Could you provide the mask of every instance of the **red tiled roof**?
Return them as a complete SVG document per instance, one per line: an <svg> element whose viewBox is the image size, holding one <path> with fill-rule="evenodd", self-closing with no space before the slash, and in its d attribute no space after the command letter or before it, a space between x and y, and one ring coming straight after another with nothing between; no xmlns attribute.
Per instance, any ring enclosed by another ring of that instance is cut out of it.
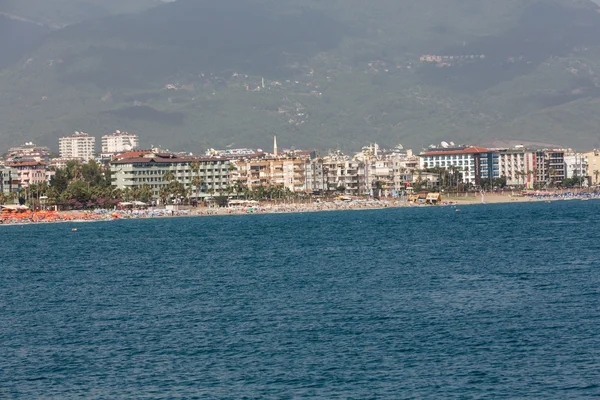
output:
<svg viewBox="0 0 600 400"><path fill-rule="evenodd" d="M45 164L41 162L33 161L25 161L21 162L13 162L8 164L9 167L14 167L12 168L19 167L24 167L31 166L29 167L45 166Z"/></svg>
<svg viewBox="0 0 600 400"><path fill-rule="evenodd" d="M152 151L150 150L143 150L141 151L133 151L122 153L119 154L114 157L118 159L140 157L146 154L152 153Z"/></svg>
<svg viewBox="0 0 600 400"><path fill-rule="evenodd" d="M450 150L434 151L426 152L419 155L421 156L445 155L467 154L480 153L484 153L490 151L486 148L474 146L459 150Z"/></svg>

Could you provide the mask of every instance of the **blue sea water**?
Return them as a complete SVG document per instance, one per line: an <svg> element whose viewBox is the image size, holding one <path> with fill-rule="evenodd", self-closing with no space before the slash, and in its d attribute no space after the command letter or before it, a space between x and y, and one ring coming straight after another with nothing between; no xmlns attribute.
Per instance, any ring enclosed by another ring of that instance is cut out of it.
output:
<svg viewBox="0 0 600 400"><path fill-rule="evenodd" d="M302 214L142 220L79 224L77 232L71 232L72 224L0 227L0 398L99 398L132 398L281 399L316 398L340 399L483 398L581 399L600 396L600 201L565 201L552 203L483 205L465 207L417 208Z"/></svg>

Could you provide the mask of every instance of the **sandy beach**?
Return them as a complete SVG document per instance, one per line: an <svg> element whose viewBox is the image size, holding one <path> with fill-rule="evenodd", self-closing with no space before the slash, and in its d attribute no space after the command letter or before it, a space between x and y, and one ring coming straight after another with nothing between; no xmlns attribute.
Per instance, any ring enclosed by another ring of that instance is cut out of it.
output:
<svg viewBox="0 0 600 400"><path fill-rule="evenodd" d="M525 196L518 192L507 191L500 193L491 193L479 194L469 193L444 197L441 205L431 205L419 203L412 203L398 199L358 199L351 201L317 201L310 203L289 203L277 204L265 202L249 207L242 206L217 208L200 207L196 208L185 207L175 210L156 208L125 210L64 211L54 212L47 211L12 213L3 212L0 218L0 225L19 225L45 223L51 223L109 221L124 219L168 218L179 217L198 217L286 213L302 213L336 211L367 210L407 207L440 207L452 205L458 205L463 206L481 204L519 203L542 202L565 200L587 200L600 198L600 193L545 192L535 193Z"/></svg>

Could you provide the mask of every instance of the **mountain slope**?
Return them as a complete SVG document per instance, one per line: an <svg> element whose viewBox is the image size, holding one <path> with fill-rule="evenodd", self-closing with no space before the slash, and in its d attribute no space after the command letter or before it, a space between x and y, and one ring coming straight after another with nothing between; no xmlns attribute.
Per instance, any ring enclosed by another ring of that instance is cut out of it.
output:
<svg viewBox="0 0 600 400"><path fill-rule="evenodd" d="M161 0L47 0L0 0L0 13L4 13L35 22L39 24L53 28L57 28L91 19L117 14L138 12L165 3Z"/></svg>
<svg viewBox="0 0 600 400"><path fill-rule="evenodd" d="M41 41L50 31L49 29L30 22L16 19L0 14L0 69L18 62L21 58L38 45Z"/></svg>
<svg viewBox="0 0 600 400"><path fill-rule="evenodd" d="M285 146L354 149L371 140L390 146L399 142L415 147L446 140L480 142L498 138L567 143L576 146L600 146L594 127L599 121L600 14L597 5L587 0L484 0L375 0L367 3L357 0L220 0L178 0L138 14L102 18L67 27L52 34L25 60L0 73L0 147L29 138L54 146L57 137L76 128L99 134L118 129L138 131L146 144L160 144L197 151L209 146L267 146L275 133Z"/></svg>

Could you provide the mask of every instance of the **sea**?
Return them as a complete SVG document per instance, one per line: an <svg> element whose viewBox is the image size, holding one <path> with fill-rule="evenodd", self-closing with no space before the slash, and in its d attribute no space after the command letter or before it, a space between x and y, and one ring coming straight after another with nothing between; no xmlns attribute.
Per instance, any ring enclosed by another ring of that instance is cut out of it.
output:
<svg viewBox="0 0 600 400"><path fill-rule="evenodd" d="M309 213L135 220L0 227L0 399L560 399L586 399L600 396L600 201L569 201Z"/></svg>

